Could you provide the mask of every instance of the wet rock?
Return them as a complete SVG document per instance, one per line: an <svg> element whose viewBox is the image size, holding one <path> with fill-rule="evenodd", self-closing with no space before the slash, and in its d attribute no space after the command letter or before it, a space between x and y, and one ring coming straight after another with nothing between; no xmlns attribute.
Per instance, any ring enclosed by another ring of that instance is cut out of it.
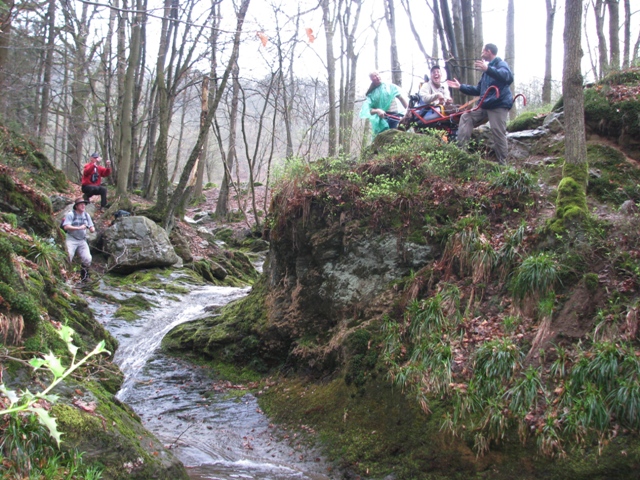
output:
<svg viewBox="0 0 640 480"><path fill-rule="evenodd" d="M140 269L171 266L177 263L179 258L170 242L165 230L148 218L140 216L118 218L110 228L104 233L104 250L109 256L107 266L109 270L118 273L130 273Z"/></svg>

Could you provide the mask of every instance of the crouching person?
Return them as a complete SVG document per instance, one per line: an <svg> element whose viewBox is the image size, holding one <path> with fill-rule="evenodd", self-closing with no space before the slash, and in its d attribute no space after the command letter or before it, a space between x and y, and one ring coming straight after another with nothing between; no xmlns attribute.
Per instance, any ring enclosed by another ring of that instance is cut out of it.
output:
<svg viewBox="0 0 640 480"><path fill-rule="evenodd" d="M82 198L77 198L74 203L72 211L68 212L63 220L62 227L66 233L66 246L69 257L71 263L77 252L80 259L81 265L81 282L86 284L89 280L89 269L92 259L86 237L87 229L92 233L96 230L89 214L85 211L88 201Z"/></svg>

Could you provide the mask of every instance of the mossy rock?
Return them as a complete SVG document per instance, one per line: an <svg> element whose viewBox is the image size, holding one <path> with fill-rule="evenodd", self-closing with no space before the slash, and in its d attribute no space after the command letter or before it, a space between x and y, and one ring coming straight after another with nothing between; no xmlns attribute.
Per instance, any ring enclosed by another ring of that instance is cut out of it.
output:
<svg viewBox="0 0 640 480"><path fill-rule="evenodd" d="M607 145L595 144L589 144L587 148L588 162L591 169L595 169L595 174L589 177L588 194L602 201L619 207L625 200L631 200L636 203L640 202L640 168L628 161L620 151Z"/></svg>
<svg viewBox="0 0 640 480"><path fill-rule="evenodd" d="M95 412L88 412L69 404L59 403L53 407L52 414L57 420L59 430L63 432L62 439L62 448L69 450L74 449L83 452L84 463L103 468L102 479L143 479L154 478L172 480L189 478L183 465L170 451L165 449L161 442L143 427L138 416L133 411L96 385L86 384L70 386L76 394L82 392L81 402L86 405L96 405Z"/></svg>
<svg viewBox="0 0 640 480"><path fill-rule="evenodd" d="M544 120L544 115L541 115L535 112L524 112L513 120L507 124L507 132L517 132L521 131L534 129L539 127L543 124Z"/></svg>

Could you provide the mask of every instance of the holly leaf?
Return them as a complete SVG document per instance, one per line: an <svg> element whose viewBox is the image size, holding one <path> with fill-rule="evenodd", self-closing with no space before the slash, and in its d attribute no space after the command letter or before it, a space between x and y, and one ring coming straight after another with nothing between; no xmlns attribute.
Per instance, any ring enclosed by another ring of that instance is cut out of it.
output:
<svg viewBox="0 0 640 480"><path fill-rule="evenodd" d="M64 373L66 369L62 366L60 358L56 356L51 352L50 352L44 356L44 361L45 359L46 366L54 375L57 378L61 377Z"/></svg>
<svg viewBox="0 0 640 480"><path fill-rule="evenodd" d="M0 384L0 393L2 393L9 400L10 404L11 405L15 404L19 399L15 391L7 389L4 384Z"/></svg>
<svg viewBox="0 0 640 480"><path fill-rule="evenodd" d="M49 412L42 408L32 408L29 410L37 415L39 422L49 430L50 435L56 442L59 448L61 439L60 440L61 434L57 429L56 419L49 415Z"/></svg>

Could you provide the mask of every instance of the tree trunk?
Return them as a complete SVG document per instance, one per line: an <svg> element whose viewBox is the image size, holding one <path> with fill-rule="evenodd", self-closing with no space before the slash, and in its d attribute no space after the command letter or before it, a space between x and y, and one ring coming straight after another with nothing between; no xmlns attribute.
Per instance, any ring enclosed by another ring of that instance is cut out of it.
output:
<svg viewBox="0 0 640 480"><path fill-rule="evenodd" d="M514 0L508 0L506 28L507 32L506 34L505 59L514 73L515 69L515 23ZM515 102L508 115L512 121L517 115L517 108ZM515 79L511 85L512 91L515 89Z"/></svg>
<svg viewBox="0 0 640 480"><path fill-rule="evenodd" d="M482 7L482 0L473 0L474 31L474 46L472 54L474 58L480 54L484 46L483 28ZM481 75L480 72L474 70L474 84L478 83Z"/></svg>
<svg viewBox="0 0 640 480"><path fill-rule="evenodd" d="M1 91L6 91L6 73L8 69L8 65L7 64L9 56L12 30L12 22L15 11L14 13L15 0L3 0L3 7L0 11L0 87ZM3 112L5 111L5 105L6 98L3 98L1 107Z"/></svg>
<svg viewBox="0 0 640 480"><path fill-rule="evenodd" d="M196 171L193 196L196 200L202 195L203 187L204 167L206 163L207 146L208 142L209 128L207 131L200 157L197 161L195 169ZM200 128L203 128L208 114L209 86L209 78L204 78L202 83L201 102Z"/></svg>
<svg viewBox="0 0 640 480"><path fill-rule="evenodd" d="M473 82L469 79L472 77L471 70L464 67L469 67L467 53L465 47L463 29L464 28L462 14L461 0L451 0L451 11L456 48L459 56L456 59L457 63L462 67L460 74L461 82L469 84Z"/></svg>
<svg viewBox="0 0 640 480"><path fill-rule="evenodd" d="M394 0L384 0L385 10L385 18L390 36L390 57L392 73L392 83L398 86L402 86L402 73L398 53L396 34L396 21Z"/></svg>
<svg viewBox="0 0 640 480"><path fill-rule="evenodd" d="M75 51L73 56L71 69L72 73L71 84L71 109L67 131L67 160L72 168L68 173L75 172L69 177L79 180L83 159L83 143L87 129L86 114L86 106L90 91L86 71L88 63L86 48L87 44L88 28L87 22L88 12L88 4L83 4L80 19L72 18L76 11L68 5L63 9L67 26L74 34Z"/></svg>
<svg viewBox="0 0 640 480"><path fill-rule="evenodd" d="M631 11L630 0L623 0L624 10L624 31L623 38L624 36L623 57L623 68L629 68L630 64L630 57L631 35Z"/></svg>
<svg viewBox="0 0 640 480"><path fill-rule="evenodd" d="M357 69L358 55L355 49L356 36L362 4L360 0L353 1L348 5L344 15L341 17L343 22L342 29L346 38L346 72L344 73L345 79L343 92L341 92L340 117L340 145L342 153L349 155L351 150L351 146L357 77ZM351 6L356 3L356 12L351 12Z"/></svg>
<svg viewBox="0 0 640 480"><path fill-rule="evenodd" d="M609 66L611 70L616 71L620 70L620 55L619 32L619 0L605 0L608 7L609 15L609 33L610 55L610 61Z"/></svg>
<svg viewBox="0 0 640 480"><path fill-rule="evenodd" d="M472 59L478 54L474 52L474 36L473 32L474 28L473 21L473 15L472 0L461 0L462 28L465 64L471 67L472 63ZM467 80L469 84L474 84L476 79L475 70L468 70Z"/></svg>
<svg viewBox="0 0 640 480"><path fill-rule="evenodd" d="M442 18L442 23L446 34L448 49L445 59L449 60L450 70L447 70L448 78L463 78L459 68L458 68L460 56L457 47L454 30L447 0L440 0L440 10Z"/></svg>
<svg viewBox="0 0 640 480"><path fill-rule="evenodd" d="M48 34L45 61L44 62L44 71L42 89L42 94L38 129L38 133L41 138L45 138L47 131L48 115L51 86L51 76L53 67L53 63L56 33L55 32L55 22L56 0L49 0L49 5L47 15L47 26Z"/></svg>
<svg viewBox="0 0 640 480"><path fill-rule="evenodd" d="M135 81L134 72L138 69L140 58L142 11L144 7L142 0L137 0L136 5L136 12L132 26L132 30L130 44L130 53L123 87L122 108L119 115L120 119L120 134L119 157L117 177L116 195L122 198L126 198L128 187L128 182L131 165L132 125L132 110Z"/></svg>
<svg viewBox="0 0 640 480"><path fill-rule="evenodd" d="M566 0L565 11L564 43L565 47L563 71L563 83L564 115L569 121L565 122L565 162L563 170L563 177L558 187L558 193L556 209L556 223L564 227L570 226L574 222L578 222L588 214L586 202L586 191L588 176L584 115L583 77L581 70L581 60L583 53L581 47L581 22L582 0Z"/></svg>
<svg viewBox="0 0 640 480"><path fill-rule="evenodd" d="M319 0L320 5L323 13L323 22L326 38L327 83L329 101L328 124L329 129L328 136L328 156L336 156L337 140L337 125L335 112L336 100L336 87L335 83L336 71L336 61L333 46L335 27L335 19L331 19L330 4L333 3L329 0Z"/></svg>
<svg viewBox="0 0 640 480"><path fill-rule="evenodd" d="M223 157L223 168L224 166L223 178L217 203L215 215L219 218L226 218L229 210L228 205L228 201L230 189L230 184L232 181L232 173L237 156L236 150L237 128L237 122L239 102L240 85L239 78L239 68L236 62L233 68L232 75L233 80L232 89L232 95L229 124L229 128L228 151L226 157Z"/></svg>
<svg viewBox="0 0 640 480"><path fill-rule="evenodd" d="M604 0L593 0L593 5L596 23L596 29L598 41L599 72L599 78L601 79L605 76L609 69L608 61L607 44L606 38L604 34L604 23L605 9Z"/></svg>
<svg viewBox="0 0 640 480"><path fill-rule="evenodd" d="M552 46L554 22L556 10L557 0L545 0L546 4L546 31L545 54L545 70L542 91L542 102L545 104L551 104L551 91L552 69Z"/></svg>

